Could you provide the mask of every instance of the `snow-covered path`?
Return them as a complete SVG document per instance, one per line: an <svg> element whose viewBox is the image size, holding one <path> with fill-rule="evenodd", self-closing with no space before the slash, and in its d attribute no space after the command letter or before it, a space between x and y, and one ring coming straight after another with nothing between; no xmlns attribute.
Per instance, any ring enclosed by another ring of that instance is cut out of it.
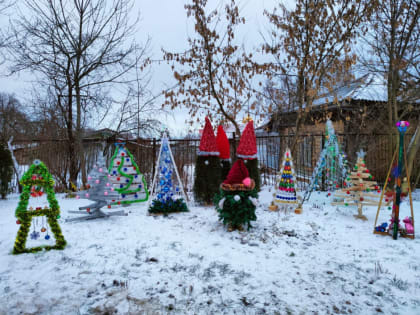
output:
<svg viewBox="0 0 420 315"><path fill-rule="evenodd" d="M265 189L260 195L260 205L257 211L258 218L249 232L230 232L219 222L214 208L192 207L190 212L161 217L147 216L146 204L123 208L130 212L128 216L75 223L60 223L68 245L64 251L54 251L14 256L10 254L18 227L15 223L14 213L19 196L14 194L8 201L0 201L0 314L114 314L165 314L169 313L192 314L309 314L350 314L420 314L420 240L394 239L372 234L376 208L372 207L365 210L368 221L354 220L355 209L339 209L322 203L330 201L317 194L306 204L302 215L266 210L272 195ZM65 199L63 195L57 195L63 218L70 217L67 212L90 201ZM415 214L420 221L420 201L414 201ZM401 217L408 214L408 205L404 203ZM380 223L388 219L384 210Z"/></svg>

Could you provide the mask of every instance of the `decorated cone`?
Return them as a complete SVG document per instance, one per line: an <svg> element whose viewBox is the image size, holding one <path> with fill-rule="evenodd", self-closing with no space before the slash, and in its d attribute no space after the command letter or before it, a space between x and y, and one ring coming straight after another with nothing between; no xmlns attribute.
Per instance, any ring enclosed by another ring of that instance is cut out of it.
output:
<svg viewBox="0 0 420 315"><path fill-rule="evenodd" d="M217 132L217 136L216 138L218 150L220 154L219 156L220 160L221 168L221 177L222 179L226 177L231 167L230 154L230 148L229 141L224 130L222 125L219 125Z"/></svg>
<svg viewBox="0 0 420 315"><path fill-rule="evenodd" d="M215 199L216 209L219 214L219 219L226 225L228 225L230 230L238 229L242 229L242 226L246 224L248 229L252 227L250 222L256 220L256 216L255 212L258 199L258 194L255 188L255 181L249 177L248 169L246 167L242 159L238 159L234 164L227 177L220 187L220 193L216 195Z"/></svg>
<svg viewBox="0 0 420 315"><path fill-rule="evenodd" d="M221 169L219 156L220 154L217 145L216 138L210 121L207 116L205 119L205 124L200 142L199 150L197 156L195 171L195 177L193 190L196 203L197 202L203 204L211 204L214 197L218 191L221 180Z"/></svg>
<svg viewBox="0 0 420 315"><path fill-rule="evenodd" d="M253 125L253 121L252 120L247 123L245 128L242 133L239 144L237 150L237 157L244 160L246 166L249 172L250 176L255 182L256 188L258 192L260 189L260 175L258 165L257 151L256 138Z"/></svg>
<svg viewBox="0 0 420 315"><path fill-rule="evenodd" d="M293 162L290 150L291 149L287 148L283 157L282 166L277 178L276 183L276 188L275 190L273 204L289 205L298 204L295 183L296 177L293 165Z"/></svg>
<svg viewBox="0 0 420 315"><path fill-rule="evenodd" d="M158 158L151 191L151 197L152 201L149 205L149 213L154 214L162 214L166 217L169 213L180 212L184 212L189 211L186 202L187 200L182 183L180 179L173 155L166 134L164 134L161 140L161 145Z"/></svg>

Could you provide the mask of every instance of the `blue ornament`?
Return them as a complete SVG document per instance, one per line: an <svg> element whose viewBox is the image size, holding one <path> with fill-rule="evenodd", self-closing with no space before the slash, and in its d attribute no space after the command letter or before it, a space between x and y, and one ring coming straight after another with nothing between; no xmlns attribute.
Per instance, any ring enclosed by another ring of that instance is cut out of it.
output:
<svg viewBox="0 0 420 315"><path fill-rule="evenodd" d="M126 161L129 162L131 160L128 158L126 158Z"/></svg>
<svg viewBox="0 0 420 315"><path fill-rule="evenodd" d="M120 188L124 187L123 186L123 184L120 184Z"/></svg>
<svg viewBox="0 0 420 315"><path fill-rule="evenodd" d="M121 198L125 198L125 194L120 195L123 197Z"/></svg>
<svg viewBox="0 0 420 315"><path fill-rule="evenodd" d="M127 168L122 169L125 171L127 171Z"/></svg>
<svg viewBox="0 0 420 315"><path fill-rule="evenodd" d="M35 231L33 231L30 235L31 239L34 240L38 239L40 235L40 233Z"/></svg>
<svg viewBox="0 0 420 315"><path fill-rule="evenodd" d="M126 183L130 182L129 181L129 179L126 179Z"/></svg>
<svg viewBox="0 0 420 315"><path fill-rule="evenodd" d="M163 189L164 192L166 193L171 189L167 186L165 186Z"/></svg>
<svg viewBox="0 0 420 315"><path fill-rule="evenodd" d="M141 183L140 185L139 183L138 188L140 188L141 190L142 186Z"/></svg>
<svg viewBox="0 0 420 315"><path fill-rule="evenodd" d="M113 173L114 174L118 173L114 170Z"/></svg>
<svg viewBox="0 0 420 315"><path fill-rule="evenodd" d="M45 237L46 240L49 240L50 238L51 237L47 234Z"/></svg>
<svg viewBox="0 0 420 315"><path fill-rule="evenodd" d="M138 196L139 195L135 194L135 198L138 198Z"/></svg>
<svg viewBox="0 0 420 315"><path fill-rule="evenodd" d="M138 175L135 175L134 178L138 178Z"/></svg>

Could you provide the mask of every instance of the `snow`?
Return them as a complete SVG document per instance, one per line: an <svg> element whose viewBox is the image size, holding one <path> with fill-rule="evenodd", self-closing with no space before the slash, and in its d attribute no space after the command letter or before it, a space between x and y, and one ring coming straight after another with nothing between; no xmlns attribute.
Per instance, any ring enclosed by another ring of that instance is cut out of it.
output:
<svg viewBox="0 0 420 315"><path fill-rule="evenodd" d="M146 203L122 208L129 213L127 217L114 217L68 224L62 220L71 216L68 211L87 204L89 200L66 199L61 193L57 195L62 213L60 224L68 244L63 251L52 251L33 254L11 255L18 227L15 223L14 212L20 195L12 195L0 203L0 314L140 314L166 314L170 312L177 314L305 314L310 313L375 314L381 311L386 314L420 314L420 241L400 238L395 241L391 237L372 234L376 207L363 209L368 221L357 220L352 216L358 211L353 208L338 208L331 206L324 193L314 193L304 207L301 216L290 212L269 212L267 208L272 199L272 193L266 186L259 195L258 218L250 231L230 232L219 222L214 207L190 207L190 212L171 215L167 217L147 215ZM408 203L403 201L401 219L409 213ZM382 210L378 223L387 220L389 212ZM420 209L420 195L417 191L414 209Z"/></svg>

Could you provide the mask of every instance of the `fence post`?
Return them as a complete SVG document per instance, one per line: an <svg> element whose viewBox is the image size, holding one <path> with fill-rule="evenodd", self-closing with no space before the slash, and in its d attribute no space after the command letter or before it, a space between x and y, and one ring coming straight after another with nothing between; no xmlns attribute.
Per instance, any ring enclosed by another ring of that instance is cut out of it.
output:
<svg viewBox="0 0 420 315"><path fill-rule="evenodd" d="M156 170L155 171L156 161L156 140L154 137L152 143L153 160L152 169L153 167L152 177L152 179L154 175Z"/></svg>
<svg viewBox="0 0 420 315"><path fill-rule="evenodd" d="M232 134L233 139L232 143L233 141L233 149L232 162L232 166L233 164L236 160L236 136L234 131Z"/></svg>

